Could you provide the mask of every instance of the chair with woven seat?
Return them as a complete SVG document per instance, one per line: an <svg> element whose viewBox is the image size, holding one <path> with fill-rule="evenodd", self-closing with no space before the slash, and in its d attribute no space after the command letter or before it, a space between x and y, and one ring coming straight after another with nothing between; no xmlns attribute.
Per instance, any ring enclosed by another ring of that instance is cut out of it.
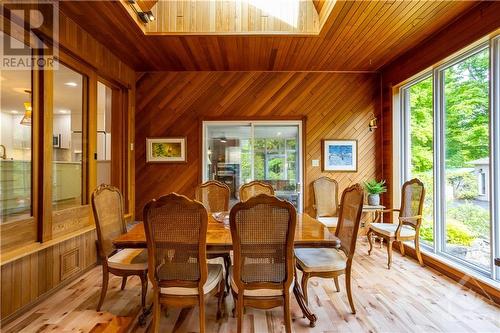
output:
<svg viewBox="0 0 500 333"><path fill-rule="evenodd" d="M316 219L329 228L336 228L338 221L338 211L339 207L338 202L338 189L339 187L337 181L328 177L320 177L313 182L314 202L314 208L316 211Z"/></svg>
<svg viewBox="0 0 500 333"><path fill-rule="evenodd" d="M144 222L149 258L149 277L153 285L153 319L152 324L153 332L159 332L161 305L177 307L199 306L199 318L200 332L205 332L205 297L218 293L219 297L218 302L217 317L220 318L224 292L224 283L223 268L221 264L206 264L206 240L208 221L207 211L201 203L174 193L172 193L151 201L144 207Z"/></svg>
<svg viewBox="0 0 500 333"><path fill-rule="evenodd" d="M286 331L291 333L290 292L294 275L294 260L293 249L296 220L296 210L291 203L266 194L261 194L244 202L237 203L231 211L230 216L231 234L233 243L234 261L231 277L231 288L235 303L237 315L237 332L241 332L243 323L243 312L245 306L263 309L268 309L284 305L284 320Z"/></svg>
<svg viewBox="0 0 500 333"><path fill-rule="evenodd" d="M145 306L145 301L147 290L147 271L148 267L147 258L147 251L140 249L124 249L117 251L112 244L112 240L122 234L127 233L126 224L123 218L123 199L119 190L112 186L102 184L92 193L91 200L93 212L96 225L97 239L97 248L98 254L102 262L103 272L101 295L97 307L97 311L101 310L107 291L110 273L114 275L122 277L121 290L126 287L127 277L137 275L141 278L142 294L141 302L143 309Z"/></svg>
<svg viewBox="0 0 500 333"><path fill-rule="evenodd" d="M204 183L198 186L196 192L196 200L200 201L204 205L208 212L208 213L225 212L229 210L230 188L225 184L218 181L212 180ZM229 292L229 271L231 263L230 251L207 251L207 259L223 258L226 273L225 278L227 291Z"/></svg>
<svg viewBox="0 0 500 333"><path fill-rule="evenodd" d="M359 229L364 197L364 192L362 188L358 183L344 190L342 195L339 215L339 219L335 234L340 239L341 243L340 249L328 248L299 248L295 250L296 262L297 267L302 273L301 285L306 303L308 303L307 290L307 284L309 279L313 277L328 278L333 278L336 286L337 292L340 291L338 277L345 274L345 281L348 298L352 313L356 313L351 290L351 273L353 258L355 251L357 236Z"/></svg>
<svg viewBox="0 0 500 333"><path fill-rule="evenodd" d="M265 194L273 196L274 192L272 185L259 181L251 181L250 183L244 184L240 187L239 194L239 201L244 202L251 198L260 194Z"/></svg>
<svg viewBox="0 0 500 333"><path fill-rule="evenodd" d="M420 252L419 239L419 232L422 220L422 215L425 192L424 184L420 180L415 178L404 183L402 189L401 209L380 210L381 213L395 212L399 212L398 223L371 223L367 235L369 243L369 249L368 254L371 254L372 248L372 235L376 235L387 242L388 263L386 264L390 270L392 259L392 244L395 240L399 243L401 254L405 255L403 241L413 240L415 245L415 252L420 265L424 265Z"/></svg>

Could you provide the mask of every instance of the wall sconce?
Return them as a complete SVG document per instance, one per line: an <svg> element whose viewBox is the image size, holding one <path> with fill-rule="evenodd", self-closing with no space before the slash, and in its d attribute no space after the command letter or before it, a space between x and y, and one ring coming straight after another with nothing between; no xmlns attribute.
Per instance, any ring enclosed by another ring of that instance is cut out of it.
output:
<svg viewBox="0 0 500 333"><path fill-rule="evenodd" d="M376 117L372 113L372 117L370 121L369 122L369 128L370 132L371 132L378 128L378 121Z"/></svg>

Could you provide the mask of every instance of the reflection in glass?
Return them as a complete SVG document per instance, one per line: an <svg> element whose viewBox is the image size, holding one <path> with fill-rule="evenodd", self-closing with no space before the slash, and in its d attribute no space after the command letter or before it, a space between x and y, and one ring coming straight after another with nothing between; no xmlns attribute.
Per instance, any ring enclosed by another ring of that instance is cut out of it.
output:
<svg viewBox="0 0 500 333"><path fill-rule="evenodd" d="M31 192L32 182L31 178L32 162L32 87L31 70L6 70L1 72L0 83L1 87L0 110L0 220L5 223L23 219L31 216Z"/></svg>
<svg viewBox="0 0 500 333"><path fill-rule="evenodd" d="M97 184L111 184L111 139L112 89L106 85L98 81L97 90Z"/></svg>
<svg viewBox="0 0 500 333"><path fill-rule="evenodd" d="M58 69L54 71L53 78L54 93L53 98L53 171L52 178L53 182L52 195L53 209L58 210L81 205L82 203L82 171L83 149L83 76L62 64L60 64Z"/></svg>

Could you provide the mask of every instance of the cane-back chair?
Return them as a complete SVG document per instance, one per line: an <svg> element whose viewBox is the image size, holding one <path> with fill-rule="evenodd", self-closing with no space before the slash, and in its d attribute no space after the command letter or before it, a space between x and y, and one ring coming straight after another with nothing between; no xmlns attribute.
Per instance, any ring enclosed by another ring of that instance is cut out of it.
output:
<svg viewBox="0 0 500 333"><path fill-rule="evenodd" d="M211 180L199 185L196 191L196 199L204 205L209 214L219 212L225 212L229 210L230 189L229 186L219 181ZM207 259L222 258L224 259L226 288L229 293L229 271L231 263L230 251L207 251Z"/></svg>
<svg viewBox="0 0 500 333"><path fill-rule="evenodd" d="M241 202L247 201L249 199L260 194L265 194L273 196L274 192L272 185L259 181L251 181L250 183L244 184L240 187L239 194L239 198Z"/></svg>
<svg viewBox="0 0 500 333"><path fill-rule="evenodd" d="M140 249L123 249L118 251L113 247L112 240L122 234L127 233L126 224L123 218L123 201L122 196L119 190L112 186L102 184L92 194L91 199L97 234L97 246L98 254L102 262L103 272L101 293L97 309L99 312L106 296L109 278L109 273L122 277L122 281L121 290L125 288L128 276L136 275L140 277L142 289L142 306L145 307L145 301L147 290L147 271L148 267L147 260L147 251Z"/></svg>
<svg viewBox="0 0 500 333"><path fill-rule="evenodd" d="M290 291L294 275L294 258L293 249L296 220L296 210L291 203L266 194L261 194L244 202L237 203L231 211L230 216L231 234L233 243L234 259L234 265L232 269L231 287L236 306L238 320L237 331L242 332L244 306L267 309L283 305L286 332L291 332L290 295Z"/></svg>
<svg viewBox="0 0 500 333"><path fill-rule="evenodd" d="M352 313L356 313L351 290L351 273L353 258L355 251L357 236L359 229L364 197L364 192L362 188L358 183L344 190L342 195L339 216L339 221L336 229L335 234L341 241L341 245L339 250L331 248L300 248L295 250L297 267L302 273L301 285L306 303L308 302L307 291L307 282L312 277L329 278L333 278L337 291L340 291L338 279L339 276L345 274L345 281L348 298Z"/></svg>
<svg viewBox="0 0 500 333"><path fill-rule="evenodd" d="M329 228L336 228L338 221L338 211L339 207L338 202L338 191L339 187L337 181L328 177L320 177L313 182L314 200L314 207L316 211L316 219Z"/></svg>
<svg viewBox="0 0 500 333"><path fill-rule="evenodd" d="M149 277L153 285L153 332L159 332L161 304L176 307L183 307L199 305L199 318L200 332L205 332L205 296L219 294L217 317L220 318L224 292L223 266L219 264L206 264L206 239L208 218L206 209L201 203L174 193L172 193L151 201L144 207L144 222L149 258Z"/></svg>
<svg viewBox="0 0 500 333"><path fill-rule="evenodd" d="M420 251L419 240L419 233L422 220L422 214L425 195L425 189L424 185L420 180L415 178L404 183L402 189L401 205L400 209L381 210L380 212L399 212L398 223L372 223L367 234L369 245L369 249L368 253L371 254L372 248L372 235L376 235L387 242L388 262L386 262L389 270L392 262L392 243L395 241L399 242L400 251L403 256L405 255L403 241L413 240L415 245L415 252L420 265L424 265Z"/></svg>

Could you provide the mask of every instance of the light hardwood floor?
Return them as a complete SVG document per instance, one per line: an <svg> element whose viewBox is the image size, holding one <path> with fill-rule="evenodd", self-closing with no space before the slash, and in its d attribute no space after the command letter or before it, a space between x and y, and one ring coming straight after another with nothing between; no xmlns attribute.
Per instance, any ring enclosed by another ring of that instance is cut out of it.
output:
<svg viewBox="0 0 500 333"><path fill-rule="evenodd" d="M292 302L293 331L299 332L500 332L500 307L481 296L429 268L421 268L416 261L395 254L392 269L386 270L386 249L380 249L376 245L371 256L367 256L367 242L360 239L355 259L353 282L353 293L357 310L357 315L350 314L343 278L340 278L341 292L336 292L332 280L311 279L309 285L310 304L318 317L316 328L309 328L307 319L302 319L297 303ZM2 332L124 332L147 332L147 328L140 328L137 323L140 301L140 282L138 278L130 279L125 290L120 290L120 278L110 278L110 287L101 313L95 311L101 284L101 269L97 267L2 329ZM281 307L268 311L246 309L244 332L284 332ZM166 316L162 316L162 332L198 332L198 308L183 310L169 309ZM226 299L226 313L220 322L215 321L216 299L212 298L207 301L207 332L236 332L236 320L229 315L233 305L232 299L229 295Z"/></svg>

